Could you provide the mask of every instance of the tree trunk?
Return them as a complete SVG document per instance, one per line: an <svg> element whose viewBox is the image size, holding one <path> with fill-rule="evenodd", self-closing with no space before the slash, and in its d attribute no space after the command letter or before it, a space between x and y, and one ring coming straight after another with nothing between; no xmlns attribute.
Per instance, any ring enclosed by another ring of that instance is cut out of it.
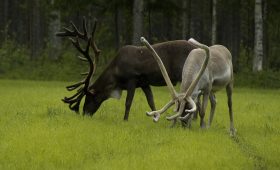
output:
<svg viewBox="0 0 280 170"><path fill-rule="evenodd" d="M49 37L50 43L49 45L51 49L50 52L50 58L56 60L59 54L58 54L61 48L61 39L59 37L55 36L55 33L59 31L61 26L60 19L60 11L56 10L53 9L50 14L51 16L49 26ZM51 5L54 5L54 0L52 0L51 3Z"/></svg>
<svg viewBox="0 0 280 170"><path fill-rule="evenodd" d="M187 16L188 18L187 13L187 2L186 0L182 0L182 39L186 39L187 35L187 18L188 20Z"/></svg>
<svg viewBox="0 0 280 170"><path fill-rule="evenodd" d="M1 33L2 31L4 27L4 17L0 17L0 27ZM0 16L4 16L4 6L3 8L4 5L2 1L0 4L1 4L0 7ZM0 42L4 42L3 41L3 37L4 39L3 34L2 32L0 35ZM1 46L2 43L0 43Z"/></svg>
<svg viewBox="0 0 280 170"><path fill-rule="evenodd" d="M191 4L192 0L188 0L188 6L187 4L188 8L187 6L188 12L188 17L187 15L188 19L188 37L191 38L191 21L192 13L191 15L192 2Z"/></svg>
<svg viewBox="0 0 280 170"><path fill-rule="evenodd" d="M171 40L172 35L171 33L173 32L172 27L173 24L169 24L172 23L174 23L174 20L172 20L172 17L166 13L162 16L164 16L163 19L164 26L162 26L166 29L163 29L164 31L163 37L162 38L164 41Z"/></svg>
<svg viewBox="0 0 280 170"><path fill-rule="evenodd" d="M3 14L4 12L3 19L3 29L4 27L3 31L4 35L3 35L5 42L8 38L8 34L9 24L9 17L8 19L9 10L8 12L9 6L9 0L4 0L4 7Z"/></svg>
<svg viewBox="0 0 280 170"><path fill-rule="evenodd" d="M118 50L120 46L120 33L119 29L120 25L120 11L119 6L117 2L115 2L115 19L114 17L115 21L115 46L116 50Z"/></svg>
<svg viewBox="0 0 280 170"><path fill-rule="evenodd" d="M148 39L150 43L154 43L152 41L152 32L151 17L151 11L152 13L151 8L149 3L148 12Z"/></svg>
<svg viewBox="0 0 280 170"><path fill-rule="evenodd" d="M201 6L203 3L199 0L193 1L195 0L189 0L191 1L190 4L191 8L190 9L191 14L190 17L190 37L191 37L199 41L201 41L201 17L200 19Z"/></svg>
<svg viewBox="0 0 280 170"><path fill-rule="evenodd" d="M133 13L133 37L132 41L134 45L140 45L140 38L142 35L143 19L143 0L134 0Z"/></svg>
<svg viewBox="0 0 280 170"><path fill-rule="evenodd" d="M263 67L262 68L263 64L263 24L262 7L262 0L255 0L255 41L253 65L253 72L257 72L262 71Z"/></svg>
<svg viewBox="0 0 280 170"><path fill-rule="evenodd" d="M269 57L268 59L269 55L269 47L268 30L268 24L267 19L268 13L267 6L267 2L268 1L264 0L262 5L263 9L263 35L264 55L265 57L263 59L263 64L265 68L269 68Z"/></svg>
<svg viewBox="0 0 280 170"><path fill-rule="evenodd" d="M31 44L31 58L32 60L36 59L39 55L39 53L41 46L43 40L42 40L40 35L41 35L40 15L39 2L39 0L33 0L32 3L31 20L30 36Z"/></svg>
<svg viewBox="0 0 280 170"><path fill-rule="evenodd" d="M234 7L231 12L232 17L233 15L232 27L233 31L232 32L232 54L233 66L233 70L235 73L239 71L239 65L240 47L240 22L241 18L240 15L241 11L240 8L241 4L241 0L235 0L233 5Z"/></svg>
<svg viewBox="0 0 280 170"><path fill-rule="evenodd" d="M212 45L216 44L216 36L217 38L216 34L217 26L217 21L216 8L217 0L212 0L212 34L211 41Z"/></svg>

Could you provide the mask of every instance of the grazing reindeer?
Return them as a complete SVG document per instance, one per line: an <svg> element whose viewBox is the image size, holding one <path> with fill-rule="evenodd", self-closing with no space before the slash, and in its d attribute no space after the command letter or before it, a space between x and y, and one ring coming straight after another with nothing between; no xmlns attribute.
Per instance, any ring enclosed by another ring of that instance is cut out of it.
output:
<svg viewBox="0 0 280 170"><path fill-rule="evenodd" d="M161 110L149 112L146 114L151 115L155 115L154 121L158 121L160 114L164 112L171 106L176 103L177 108L175 109L177 112L176 114L166 118L169 120L174 120L174 125L178 117L181 120L190 120L190 115L195 112L197 108L195 102L194 102L200 94L200 92L203 96L203 101L200 110L199 114L201 119L200 124L201 128L205 127L204 118L209 96L210 97L211 109L209 121L209 127L213 119L216 103L214 93L224 87L226 87L227 94L228 98L228 102L230 121L230 131L231 135L235 134L234 124L233 123L232 100L233 76L233 71L232 66L231 55L227 48L220 45L216 45L209 47L205 45L201 44L193 39L189 39L190 43L202 49L195 49L190 53L185 62L184 67L182 73L182 80L180 92L178 95L175 90L170 81L169 77L162 64L158 55L154 50L152 46L142 37L141 40L147 47L152 53L154 57L158 63L162 71L164 77L167 83L172 96L172 100L165 106ZM191 106L191 109L184 109L187 107ZM186 114L183 115L184 110Z"/></svg>
<svg viewBox="0 0 280 170"><path fill-rule="evenodd" d="M103 102L111 97L120 99L122 90L127 90L124 120L128 120L130 109L136 88L140 87L144 92L151 110L155 110L153 95L150 86L166 86L165 82L155 60L153 60L151 53L144 47L131 46L131 45L122 47L118 52L116 56L96 80L93 84L90 84L90 80L94 75L96 62L89 57L89 46L91 46L94 52L97 62L100 51L96 46L94 40L94 34L96 27L96 21L91 36L91 38L87 33L85 19L83 21L83 33L80 32L72 22L73 31L67 28L64 28L64 32L57 33L57 36L66 37L76 37L77 40L72 40L73 45L86 57L81 59L89 62L90 69L85 80L73 85L67 87L68 90L73 90L83 85L73 97L66 97L62 100L69 105L70 109L78 112L80 103L83 97L85 96L85 102L83 108L84 115L85 114L93 115L98 109ZM187 56L195 47L185 40L176 40L156 44L152 46L162 57L161 59L166 68L171 80L172 84L175 84L179 81L181 81L181 77L183 66ZM86 50L84 52L80 47L78 38L88 42Z"/></svg>

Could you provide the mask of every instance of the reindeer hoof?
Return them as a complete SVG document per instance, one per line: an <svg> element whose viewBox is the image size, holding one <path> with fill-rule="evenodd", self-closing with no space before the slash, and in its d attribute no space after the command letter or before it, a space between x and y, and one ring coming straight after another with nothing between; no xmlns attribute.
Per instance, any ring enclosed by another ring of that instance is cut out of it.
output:
<svg viewBox="0 0 280 170"><path fill-rule="evenodd" d="M201 122L200 126L202 130L203 129L206 129L206 123L205 122Z"/></svg>
<svg viewBox="0 0 280 170"><path fill-rule="evenodd" d="M153 122L157 123L159 119L160 118L154 117L153 120Z"/></svg>
<svg viewBox="0 0 280 170"><path fill-rule="evenodd" d="M191 124L187 123L183 123L185 124L182 124L182 127L186 129L190 129L191 128Z"/></svg>
<svg viewBox="0 0 280 170"><path fill-rule="evenodd" d="M156 123L157 121L158 123L158 121L160 117L160 116L161 115L158 114L154 115L153 121Z"/></svg>
<svg viewBox="0 0 280 170"><path fill-rule="evenodd" d="M234 128L230 128L230 135L231 137L235 137L236 135L237 130Z"/></svg>

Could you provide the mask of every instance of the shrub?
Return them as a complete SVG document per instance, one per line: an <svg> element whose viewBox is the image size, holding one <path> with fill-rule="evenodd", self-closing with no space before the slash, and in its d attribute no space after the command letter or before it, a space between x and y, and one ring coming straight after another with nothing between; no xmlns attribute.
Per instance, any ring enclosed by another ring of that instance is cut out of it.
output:
<svg viewBox="0 0 280 170"><path fill-rule="evenodd" d="M276 72L271 70L266 70L268 71L264 71L257 73L253 73L249 71L243 72L236 74L235 73L235 78L234 82L235 86L242 87L249 87L254 88L258 87L259 88L280 88L280 72Z"/></svg>
<svg viewBox="0 0 280 170"><path fill-rule="evenodd" d="M79 54L71 48L64 47L63 53L56 59L50 59L49 54L51 49L47 48L40 53L39 57L35 60L30 60L30 53L28 49L24 47L20 47L15 45L12 41L7 41L1 46L0 51L0 78L11 79L22 79L45 80L56 80L73 81L81 79L80 74L81 72L85 72L89 69L87 63L81 62L76 56ZM103 51L98 65L96 74L98 75L104 68L112 57L115 52L112 50L108 50L107 52Z"/></svg>

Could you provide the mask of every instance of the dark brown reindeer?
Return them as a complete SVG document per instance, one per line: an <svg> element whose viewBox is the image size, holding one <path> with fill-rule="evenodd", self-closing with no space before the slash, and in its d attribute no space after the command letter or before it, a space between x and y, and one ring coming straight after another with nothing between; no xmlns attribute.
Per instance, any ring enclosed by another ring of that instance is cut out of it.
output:
<svg viewBox="0 0 280 170"><path fill-rule="evenodd" d="M84 95L85 97L85 102L83 108L84 114L93 115L98 109L103 102L111 97L120 99L122 90L127 90L127 96L126 96L124 120L128 120L130 108L134 97L135 89L140 87L144 92L151 110L156 110L152 92L150 86L167 86L158 67L157 62L153 59L152 55L147 48L129 45L122 47L118 52L111 62L96 80L94 83L90 84L90 80L94 75L96 64L95 60L90 58L89 51L89 47L91 46L97 59L100 52L94 42L94 34L96 27L96 22L95 20L93 31L90 38L87 32L85 19L83 22L83 28L84 32L81 34L72 22L73 31L65 27L63 32L58 33L57 36L66 37L76 37L76 40L71 39L73 44L85 57L81 59L89 62L90 69L85 80L73 85L67 87L68 90L73 90L83 85L74 96L67 98L66 96L63 100L64 102L69 104L70 109L78 112L80 103ZM169 75L173 85L180 81L181 81L183 66L188 55L195 47L185 40L177 40L173 41L169 41L153 45L153 47L161 57L161 59ZM87 47L85 51L81 49L78 39L81 39L87 41Z"/></svg>

